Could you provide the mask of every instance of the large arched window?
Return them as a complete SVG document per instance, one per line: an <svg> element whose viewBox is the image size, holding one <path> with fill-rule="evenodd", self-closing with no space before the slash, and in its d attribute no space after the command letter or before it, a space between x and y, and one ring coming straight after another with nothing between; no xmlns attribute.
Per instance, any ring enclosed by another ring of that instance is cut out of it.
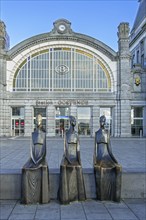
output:
<svg viewBox="0 0 146 220"><path fill-rule="evenodd" d="M109 74L107 70L103 64L96 56L81 49L68 47L60 48L50 48L47 50L36 53L30 56L20 65L15 74L13 82L13 90L16 91L74 91L72 92L81 91L99 91L97 92L111 91L111 80Z"/></svg>

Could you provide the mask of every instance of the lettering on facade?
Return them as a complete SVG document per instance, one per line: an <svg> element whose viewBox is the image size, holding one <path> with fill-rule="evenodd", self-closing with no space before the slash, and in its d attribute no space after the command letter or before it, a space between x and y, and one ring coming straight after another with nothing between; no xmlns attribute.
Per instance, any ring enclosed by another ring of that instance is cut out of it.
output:
<svg viewBox="0 0 146 220"><path fill-rule="evenodd" d="M51 105L66 106L76 105L79 106L77 105L85 106L83 105L88 105L88 101L86 100L61 100L57 101L53 100L55 101L49 100L36 100L36 106L46 106Z"/></svg>
<svg viewBox="0 0 146 220"><path fill-rule="evenodd" d="M52 105L54 103L50 100L36 100L36 106L45 106Z"/></svg>

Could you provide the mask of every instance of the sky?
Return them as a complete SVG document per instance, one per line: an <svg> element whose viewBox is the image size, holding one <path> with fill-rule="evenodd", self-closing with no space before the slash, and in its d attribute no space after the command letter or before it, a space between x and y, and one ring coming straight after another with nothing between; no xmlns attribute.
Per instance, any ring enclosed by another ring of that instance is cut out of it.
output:
<svg viewBox="0 0 146 220"><path fill-rule="evenodd" d="M138 0L72 0L57 1L45 0L0 0L0 19L5 23L7 32L10 38L10 48L11 48L22 41L33 36L44 33L50 32L53 28L53 22L61 18L66 19L71 22L71 27L74 32L81 33L92 37L96 39L101 41L116 51L118 50L118 39L117 35L118 27L121 22L128 22L131 31L136 16L139 5Z"/></svg>

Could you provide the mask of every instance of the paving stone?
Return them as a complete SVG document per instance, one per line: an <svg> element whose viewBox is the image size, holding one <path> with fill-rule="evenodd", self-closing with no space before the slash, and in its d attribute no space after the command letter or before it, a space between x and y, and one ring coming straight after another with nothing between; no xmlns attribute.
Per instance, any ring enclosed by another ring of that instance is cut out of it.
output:
<svg viewBox="0 0 146 220"><path fill-rule="evenodd" d="M23 214L28 213L35 213L37 208L37 205L34 204L33 206L33 204L27 205L22 204L18 203L15 207L13 211L13 214L18 214L21 213L21 214L25 213Z"/></svg>
<svg viewBox="0 0 146 220"><path fill-rule="evenodd" d="M22 213L24 214L20 213L12 213L10 217L9 216L9 220L33 220L34 218L34 213Z"/></svg>
<svg viewBox="0 0 146 220"><path fill-rule="evenodd" d="M126 199L125 201L128 207L140 220L145 220L146 218L146 199Z"/></svg>
<svg viewBox="0 0 146 220"><path fill-rule="evenodd" d="M114 208L109 208L108 210L114 220L136 220L138 219L135 215L131 210L127 208L122 208L124 209L120 208L121 209L117 208L116 209Z"/></svg>
<svg viewBox="0 0 146 220"><path fill-rule="evenodd" d="M106 213L107 211L107 210L102 202L97 202L93 200L89 201L87 201L83 203L83 205L85 212L87 215L91 213L99 214L100 213Z"/></svg>
<svg viewBox="0 0 146 220"><path fill-rule="evenodd" d="M37 211L35 217L35 219L43 220L47 219L45 220L52 220L57 219L55 220L60 220L60 211L56 209L51 210L51 209L46 210L48 209L40 209L38 210Z"/></svg>
<svg viewBox="0 0 146 220"><path fill-rule="evenodd" d="M3 204L0 204L0 219L8 219L8 218L12 212L14 208L15 204L16 203L11 204L13 203L9 203L5 201L5 205L3 200Z"/></svg>
<svg viewBox="0 0 146 220"><path fill-rule="evenodd" d="M87 219L88 220L112 220L112 216L111 218L110 214L106 213L100 213L96 214L98 213L94 214L96 213L90 213L92 214L88 214L86 215Z"/></svg>
<svg viewBox="0 0 146 220"><path fill-rule="evenodd" d="M77 202L77 203L75 202L73 203L68 204L70 205L61 205L61 220L62 218L65 219L86 219L84 211L81 203Z"/></svg>

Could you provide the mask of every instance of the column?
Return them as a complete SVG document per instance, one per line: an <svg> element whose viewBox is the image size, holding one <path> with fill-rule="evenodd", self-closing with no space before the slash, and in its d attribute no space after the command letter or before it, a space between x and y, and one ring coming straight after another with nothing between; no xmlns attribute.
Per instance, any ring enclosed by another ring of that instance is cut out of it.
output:
<svg viewBox="0 0 146 220"><path fill-rule="evenodd" d="M115 107L114 108L113 113L114 117L113 115L113 119L114 127L113 125L114 130L113 135L115 137L120 137L121 133L121 102L122 101L118 100Z"/></svg>
<svg viewBox="0 0 146 220"><path fill-rule="evenodd" d="M9 100L3 98L3 99L0 100L0 106L1 104L0 109L0 136L10 136L11 134L11 109L8 104L9 102Z"/></svg>
<svg viewBox="0 0 146 220"><path fill-rule="evenodd" d="M9 44L7 36L8 36L6 31L6 27L3 21L0 21L0 136L9 136L10 134L10 128L11 122L9 116L9 110L7 109L8 105L7 95L6 88L7 90L6 79L6 69L7 51L8 47L6 46Z"/></svg>
<svg viewBox="0 0 146 220"><path fill-rule="evenodd" d="M121 137L131 137L131 108L130 101L128 100L121 100Z"/></svg>
<svg viewBox="0 0 146 220"><path fill-rule="evenodd" d="M129 47L129 24L127 23L121 23L118 28L118 43L119 55L118 66L117 85L117 107L116 111L117 115L116 114L117 124L117 128L116 126L117 131L117 135L123 137L127 137L131 136L131 108L130 101L132 98L132 93L131 95L132 89L132 79L130 63L130 56L131 58Z"/></svg>
<svg viewBox="0 0 146 220"><path fill-rule="evenodd" d="M46 135L49 136L55 136L55 106L51 105L49 105L48 107L47 105L46 114Z"/></svg>
<svg viewBox="0 0 146 220"><path fill-rule="evenodd" d="M91 135L92 137L95 136L95 132L99 129L100 125L99 121L100 115L100 107L96 106L93 106L91 109Z"/></svg>
<svg viewBox="0 0 146 220"><path fill-rule="evenodd" d="M34 129L33 126L34 122L33 121L34 114L33 116L33 106L28 105L26 106L25 107L25 122L24 120L25 125L25 129L24 136L31 136L32 133Z"/></svg>
<svg viewBox="0 0 146 220"><path fill-rule="evenodd" d="M8 100L4 100L4 135L6 136L10 136L11 134L11 107L9 105L9 100L7 99Z"/></svg>

